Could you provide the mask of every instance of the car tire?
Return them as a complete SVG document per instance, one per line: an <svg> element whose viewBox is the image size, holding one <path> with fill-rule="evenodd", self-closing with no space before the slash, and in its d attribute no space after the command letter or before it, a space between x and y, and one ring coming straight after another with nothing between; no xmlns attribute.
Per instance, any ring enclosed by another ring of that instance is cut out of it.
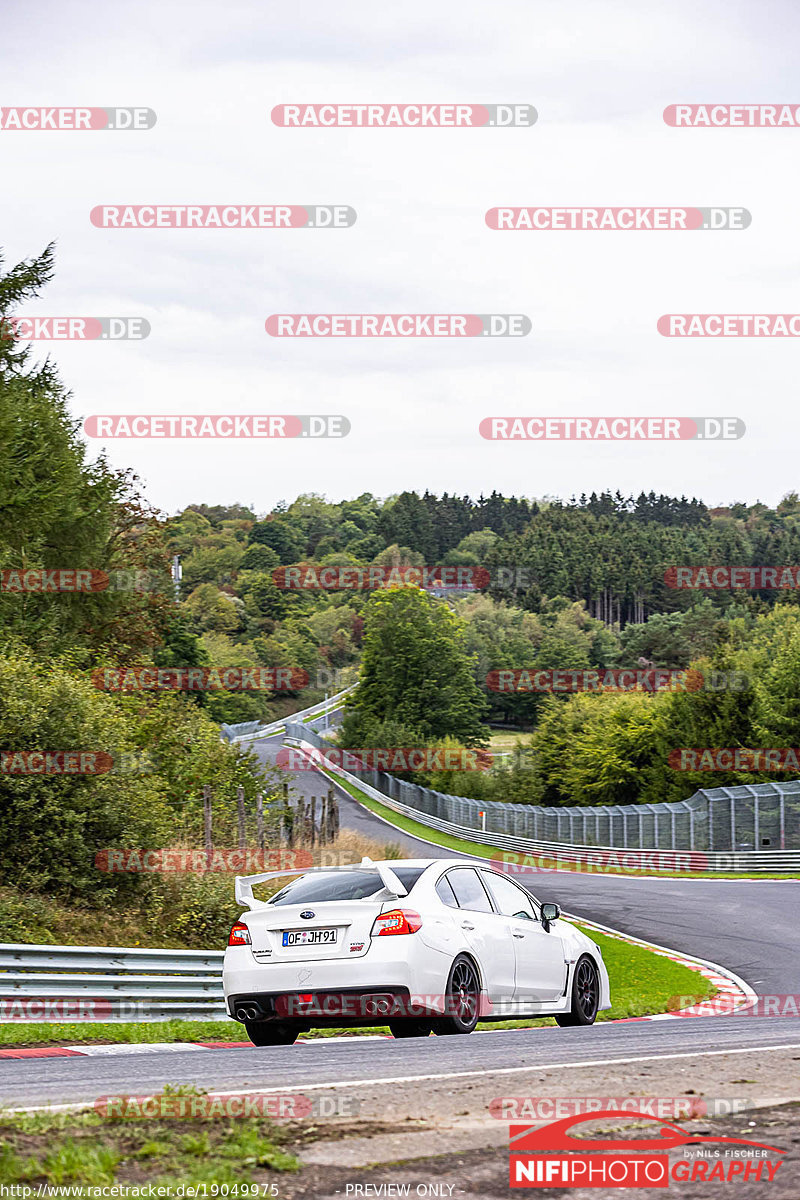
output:
<svg viewBox="0 0 800 1200"><path fill-rule="evenodd" d="M421 1020L407 1019L391 1022L389 1022L389 1028L394 1038L428 1037L432 1031L432 1024Z"/></svg>
<svg viewBox="0 0 800 1200"><path fill-rule="evenodd" d="M256 1046L290 1045L295 1042L301 1030L300 1025L278 1023L245 1021L244 1025L250 1041Z"/></svg>
<svg viewBox="0 0 800 1200"><path fill-rule="evenodd" d="M556 1022L560 1027L587 1026L595 1022L599 1004L600 983L598 970L591 958L583 955L576 964L572 982L570 1011L555 1015Z"/></svg>
<svg viewBox="0 0 800 1200"><path fill-rule="evenodd" d="M433 1032L438 1036L447 1035L470 1034L477 1025L481 991L480 982L475 964L467 955L461 954L453 962L448 979L445 997L447 1014L433 1020Z"/></svg>

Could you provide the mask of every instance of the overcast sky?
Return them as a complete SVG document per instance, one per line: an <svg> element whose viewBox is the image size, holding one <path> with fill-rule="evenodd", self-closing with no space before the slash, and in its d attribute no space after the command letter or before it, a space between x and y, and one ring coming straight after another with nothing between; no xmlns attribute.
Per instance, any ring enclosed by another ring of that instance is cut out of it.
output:
<svg viewBox="0 0 800 1200"><path fill-rule="evenodd" d="M0 132L0 241L9 264L57 240L57 278L29 315L146 316L153 332L144 342L40 345L58 361L77 416L102 413L345 413L353 430L343 441L108 441L111 462L136 468L153 503L170 513L191 502L251 504L260 512L309 490L337 499L369 491L382 496L405 489L566 497L603 488L695 494L714 506L740 499L773 503L800 483L796 466L799 339L665 339L655 330L658 316L672 312L797 312L799 129L671 129L661 119L664 106L678 102L800 102L797 7L789 0L744 3L575 0L378 4L237 2L123 5L3 0L0 105L140 105L156 109L159 123L149 132ZM731 415L745 420L747 436L731 443L492 443L479 438L479 420L494 415ZM511 205L744 205L754 218L746 232L494 232L484 225L488 207ZM526 102L538 108L539 122L529 129L284 129L271 124L273 105L302 102ZM264 333L265 317L280 313L527 313L534 325L529 337L512 340L275 339ZM99 203L350 204L359 214L355 227L341 230L108 230L92 227L88 213Z"/></svg>

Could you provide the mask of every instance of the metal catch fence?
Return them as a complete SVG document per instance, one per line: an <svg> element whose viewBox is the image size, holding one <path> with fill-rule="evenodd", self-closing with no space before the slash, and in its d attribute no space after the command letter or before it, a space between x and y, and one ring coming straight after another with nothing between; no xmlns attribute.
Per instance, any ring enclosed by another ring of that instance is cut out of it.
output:
<svg viewBox="0 0 800 1200"><path fill-rule="evenodd" d="M372 786L383 801L433 828L465 834L478 843L512 849L519 846L555 849L561 854L595 849L704 852L712 870L800 870L800 780L701 790L684 801L634 805L544 807L510 802L482 801L446 794L413 784L379 770L353 773L353 780ZM286 737L322 749L336 749L306 726L286 723ZM734 854L737 862L750 861L750 867L732 865Z"/></svg>

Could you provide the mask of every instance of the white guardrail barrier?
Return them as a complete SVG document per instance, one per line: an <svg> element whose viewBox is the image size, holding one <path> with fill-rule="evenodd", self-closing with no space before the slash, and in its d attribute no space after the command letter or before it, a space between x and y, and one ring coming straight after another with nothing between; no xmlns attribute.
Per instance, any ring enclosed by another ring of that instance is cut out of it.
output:
<svg viewBox="0 0 800 1200"><path fill-rule="evenodd" d="M223 951L192 951L23 944L0 944L0 1023L94 1021L139 1022L175 1019L226 1019L222 983Z"/></svg>
<svg viewBox="0 0 800 1200"><path fill-rule="evenodd" d="M322 715L337 708L341 700L358 686L354 684L317 704L266 725L261 725L257 722L242 723L237 725L225 725L221 727L223 735L227 740L238 743L257 741L274 735L284 730L287 722L297 722L316 715Z"/></svg>

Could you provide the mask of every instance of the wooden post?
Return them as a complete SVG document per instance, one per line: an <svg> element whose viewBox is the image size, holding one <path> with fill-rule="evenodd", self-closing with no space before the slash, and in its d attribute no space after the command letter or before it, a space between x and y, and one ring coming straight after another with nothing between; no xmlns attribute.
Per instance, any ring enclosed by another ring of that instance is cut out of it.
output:
<svg viewBox="0 0 800 1200"><path fill-rule="evenodd" d="M295 828L296 814L290 802L288 782L282 783L282 806L281 810L282 814L281 821L286 828L286 846L291 849L295 845Z"/></svg>
<svg viewBox="0 0 800 1200"><path fill-rule="evenodd" d="M238 834L238 849L246 849L245 803L244 787L240 785L237 789L237 812Z"/></svg>
<svg viewBox="0 0 800 1200"><path fill-rule="evenodd" d="M328 809L327 813L328 821L328 840L332 842L336 836L335 823L336 818L335 813L335 795L333 787L329 787L328 794Z"/></svg>
<svg viewBox="0 0 800 1200"><path fill-rule="evenodd" d="M328 797L327 794L320 798L321 809L320 813L319 834L319 844L324 845L328 842L327 833L328 809Z"/></svg>
<svg viewBox="0 0 800 1200"><path fill-rule="evenodd" d="M210 785L206 783L203 787L204 838L206 858L206 870L210 869L213 851L212 828L212 794Z"/></svg>
<svg viewBox="0 0 800 1200"><path fill-rule="evenodd" d="M310 844L312 850L315 845L316 821L316 810L317 798L312 795L310 802Z"/></svg>
<svg viewBox="0 0 800 1200"><path fill-rule="evenodd" d="M263 797L263 793L258 793L256 797L256 813L257 835L257 846L260 852L265 849L264 824Z"/></svg>

